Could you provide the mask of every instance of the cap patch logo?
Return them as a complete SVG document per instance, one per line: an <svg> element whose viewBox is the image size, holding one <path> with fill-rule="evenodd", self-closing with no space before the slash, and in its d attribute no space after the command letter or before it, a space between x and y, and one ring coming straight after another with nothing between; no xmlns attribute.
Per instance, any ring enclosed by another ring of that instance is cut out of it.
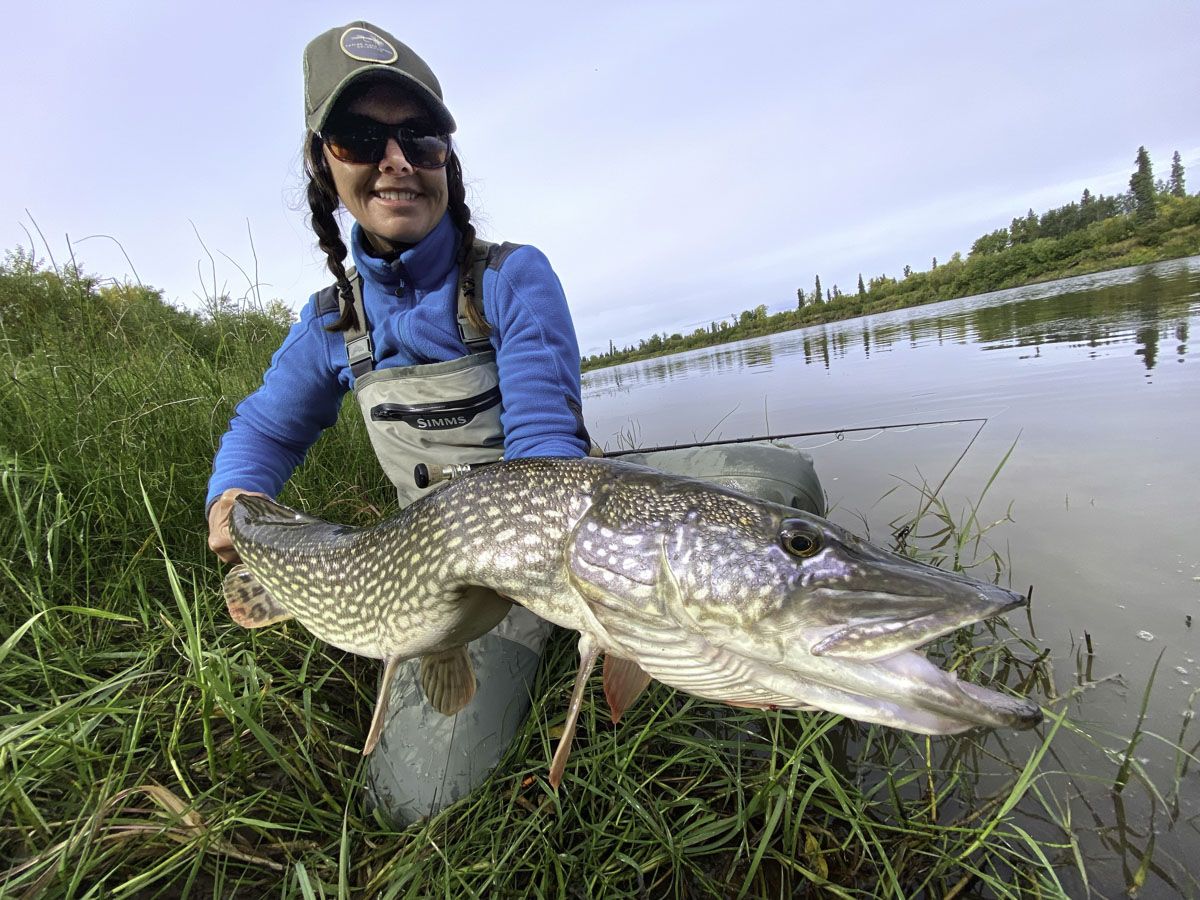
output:
<svg viewBox="0 0 1200 900"><path fill-rule="evenodd" d="M361 27L352 27L343 32L340 40L341 48L346 55L359 61L387 64L395 62L398 57L396 49L388 42L373 32Z"/></svg>

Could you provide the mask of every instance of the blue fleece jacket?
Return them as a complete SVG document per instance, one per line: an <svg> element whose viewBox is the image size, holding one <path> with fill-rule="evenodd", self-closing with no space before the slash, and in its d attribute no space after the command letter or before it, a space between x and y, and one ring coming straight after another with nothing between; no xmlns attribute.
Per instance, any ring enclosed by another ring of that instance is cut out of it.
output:
<svg viewBox="0 0 1200 900"><path fill-rule="evenodd" d="M483 288L484 314L493 327L491 342L497 353L506 459L540 456L577 457L588 451L576 413L581 403L579 351L563 290L545 255L525 245L509 255L498 271L486 270ZM313 295L273 358L260 388L240 403L215 457L205 508L227 488L236 487L276 495L323 430L336 422L343 395L354 386L342 334L323 330L337 319L337 313L318 315ZM353 226L350 249L363 284L364 301L378 369L444 361L467 355L457 329L457 251L461 237L447 215L424 239L389 262L366 253L360 228Z"/></svg>

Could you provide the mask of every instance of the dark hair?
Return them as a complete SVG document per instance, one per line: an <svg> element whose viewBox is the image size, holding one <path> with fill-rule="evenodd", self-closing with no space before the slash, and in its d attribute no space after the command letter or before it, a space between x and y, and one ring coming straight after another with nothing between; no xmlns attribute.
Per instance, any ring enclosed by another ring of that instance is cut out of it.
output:
<svg viewBox="0 0 1200 900"><path fill-rule="evenodd" d="M307 178L307 197L311 215L310 224L327 259L327 265L335 280L340 300L341 316L327 331L340 332L358 325L350 282L346 273L345 262L348 252L334 214L340 202L320 136L309 132L304 145L304 167ZM461 163L456 152L452 150L446 168L448 195L448 213L461 238L457 260L461 279L471 275L475 229L471 221L471 212L466 203L466 194ZM491 329L483 314L481 297L477 287L471 294L467 310L468 318L474 326L487 334Z"/></svg>

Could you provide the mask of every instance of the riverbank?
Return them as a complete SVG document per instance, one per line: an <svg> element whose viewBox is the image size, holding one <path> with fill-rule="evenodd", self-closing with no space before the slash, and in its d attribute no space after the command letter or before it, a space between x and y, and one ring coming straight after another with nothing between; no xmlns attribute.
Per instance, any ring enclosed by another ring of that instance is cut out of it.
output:
<svg viewBox="0 0 1200 900"><path fill-rule="evenodd" d="M581 368L585 371L846 319L1069 277L1200 254L1200 196L1161 198L1157 218L1139 225L1133 214L1114 216L1058 237L1043 237L991 251L976 249L964 260L958 252L947 262L923 272L912 272L902 279L880 276L862 284L861 292L836 296L770 315L763 304L728 321L714 322L689 334L655 335L633 346L584 357Z"/></svg>

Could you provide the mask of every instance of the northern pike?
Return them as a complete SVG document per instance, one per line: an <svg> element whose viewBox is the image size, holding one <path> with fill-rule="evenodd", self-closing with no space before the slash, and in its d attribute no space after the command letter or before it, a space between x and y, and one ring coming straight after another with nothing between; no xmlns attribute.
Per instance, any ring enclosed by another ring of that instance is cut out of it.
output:
<svg viewBox="0 0 1200 900"><path fill-rule="evenodd" d="M231 536L242 561L224 580L228 611L237 623L252 629L293 617L318 638L350 652L384 660L386 667L364 753L372 751L382 730L393 672L401 661L421 657L421 683L433 707L450 715L469 702L476 686L465 644L497 625L514 601L556 625L579 631L580 666L549 779L556 788L562 776L587 680L599 655L604 654L604 688L615 723L652 678L697 696L741 706L826 711L925 734L951 734L976 726L1028 728L1041 721L1038 704L966 682L931 663L916 649L942 635L1025 604L1022 595L886 551L820 517L703 482L615 460L542 458L495 463L454 480L372 527L356 528L329 523L257 496L241 495L231 509Z"/></svg>

